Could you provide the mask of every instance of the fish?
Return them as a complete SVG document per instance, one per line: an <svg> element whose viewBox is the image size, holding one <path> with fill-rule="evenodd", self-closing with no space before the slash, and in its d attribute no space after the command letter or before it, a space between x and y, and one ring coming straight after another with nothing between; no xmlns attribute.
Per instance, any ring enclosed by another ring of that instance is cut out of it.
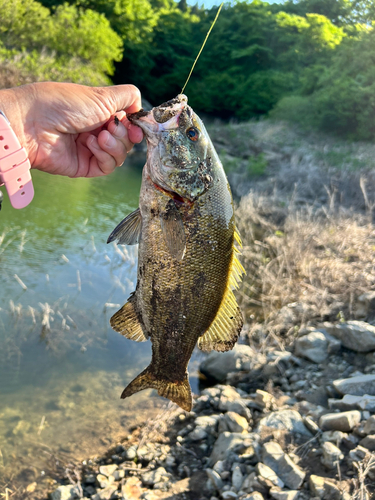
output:
<svg viewBox="0 0 375 500"><path fill-rule="evenodd" d="M238 286L245 271L238 258L242 245L240 236L235 224L234 207L230 187L223 167L202 121L189 105L186 95L181 94L147 112L142 110L127 116L129 121L143 130L147 143L147 159L142 174L139 207L118 224L107 240L127 245L139 244L136 289L122 308L113 315L110 322L112 328L127 338L139 342L152 340L152 357L150 365L143 371L124 389L121 398L126 398L146 388L155 388L159 395L169 399L188 412L192 407L192 396L187 367L195 346L205 352L231 350L238 340L243 324L243 318L233 292Z"/></svg>

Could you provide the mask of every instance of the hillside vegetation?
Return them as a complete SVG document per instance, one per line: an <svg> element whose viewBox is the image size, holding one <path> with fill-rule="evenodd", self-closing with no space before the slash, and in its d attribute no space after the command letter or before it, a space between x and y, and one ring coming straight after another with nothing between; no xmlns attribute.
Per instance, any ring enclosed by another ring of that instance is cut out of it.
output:
<svg viewBox="0 0 375 500"><path fill-rule="evenodd" d="M278 5L255 0L225 5L187 88L190 103L196 111L243 120L270 113L309 126L333 132L352 139L373 140L375 132L375 80L374 76L375 36L372 23L375 16L375 5L368 0L289 0ZM93 0L0 0L0 88L38 80L69 81L97 85L110 83L110 78L116 83L135 83L152 103L157 104L176 95L181 89L217 10L186 6L186 0Z"/></svg>

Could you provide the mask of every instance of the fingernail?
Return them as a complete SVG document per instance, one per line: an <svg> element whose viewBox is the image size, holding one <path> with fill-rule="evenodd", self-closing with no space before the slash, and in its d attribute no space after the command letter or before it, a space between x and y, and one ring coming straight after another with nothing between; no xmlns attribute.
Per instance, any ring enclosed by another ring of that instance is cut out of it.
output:
<svg viewBox="0 0 375 500"><path fill-rule="evenodd" d="M109 133L108 132L108 136L105 142L105 145L110 148L114 148L116 145L116 139Z"/></svg>
<svg viewBox="0 0 375 500"><path fill-rule="evenodd" d="M123 123L121 122L119 122L113 132L113 136L118 137L116 138L122 139L126 133L126 129Z"/></svg>
<svg viewBox="0 0 375 500"><path fill-rule="evenodd" d="M99 149L99 147L97 139L95 136L91 135L87 140L87 143L88 145L97 149Z"/></svg>

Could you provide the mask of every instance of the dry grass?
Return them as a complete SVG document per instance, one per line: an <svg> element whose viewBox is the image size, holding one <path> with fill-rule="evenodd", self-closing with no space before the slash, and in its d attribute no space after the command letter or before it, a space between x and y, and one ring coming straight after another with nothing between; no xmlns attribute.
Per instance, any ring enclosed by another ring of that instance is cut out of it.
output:
<svg viewBox="0 0 375 500"><path fill-rule="evenodd" d="M368 453L364 459L360 462L355 462L354 465L357 472L357 476L354 480L354 489L352 497L353 500L369 500L374 497L373 495L374 493L370 487L366 484L368 476L375 467L375 457L373 453Z"/></svg>
<svg viewBox="0 0 375 500"><path fill-rule="evenodd" d="M242 305L246 313L246 320L254 324L252 320L263 321L262 332L273 333L278 337L292 334L298 326L313 321L348 319L353 316L353 303L358 296L367 291L375 288L375 229L366 216L340 211L330 211L326 209L315 211L308 207L301 209L292 205L287 209L279 204L281 200L250 194L241 200L237 213L237 218L244 245L243 260L247 273L242 290Z"/></svg>
<svg viewBox="0 0 375 500"><path fill-rule="evenodd" d="M208 129L222 160L235 195L240 200L236 218L244 244L243 261L247 274L240 292L245 321L249 324L252 341L264 344L272 339L282 348L287 337L290 341L301 325L327 320L336 321L352 318L356 298L364 292L375 289L374 251L375 247L374 213L375 203L375 145L367 143L353 143L316 133L307 134L285 123L266 120L256 122L223 124L217 121L208 125Z"/></svg>

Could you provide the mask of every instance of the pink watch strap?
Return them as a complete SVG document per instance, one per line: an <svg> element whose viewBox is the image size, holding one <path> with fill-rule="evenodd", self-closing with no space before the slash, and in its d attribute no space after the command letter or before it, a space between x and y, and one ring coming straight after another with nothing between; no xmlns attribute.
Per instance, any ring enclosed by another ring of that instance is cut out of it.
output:
<svg viewBox="0 0 375 500"><path fill-rule="evenodd" d="M31 166L25 149L21 147L19 140L12 129L8 120L0 110L0 185L4 184L7 190L11 203L14 208L19 209L26 207L32 200L34 195L34 190L30 173Z"/></svg>

